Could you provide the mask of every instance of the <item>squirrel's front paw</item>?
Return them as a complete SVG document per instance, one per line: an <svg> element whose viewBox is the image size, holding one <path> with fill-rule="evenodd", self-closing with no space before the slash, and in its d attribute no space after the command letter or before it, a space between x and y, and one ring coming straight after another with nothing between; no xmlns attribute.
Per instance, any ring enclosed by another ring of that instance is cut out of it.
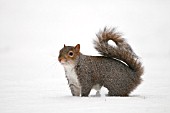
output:
<svg viewBox="0 0 170 113"><path fill-rule="evenodd" d="M80 96L80 88L79 88L72 84L69 85L72 95L75 96Z"/></svg>

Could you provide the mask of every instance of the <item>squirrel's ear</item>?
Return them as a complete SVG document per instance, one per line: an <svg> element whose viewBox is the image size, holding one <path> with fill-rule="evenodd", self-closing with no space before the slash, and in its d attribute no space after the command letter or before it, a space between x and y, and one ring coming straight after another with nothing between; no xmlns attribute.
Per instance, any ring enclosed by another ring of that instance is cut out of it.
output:
<svg viewBox="0 0 170 113"><path fill-rule="evenodd" d="M65 43L64 46L65 47L66 47Z"/></svg>
<svg viewBox="0 0 170 113"><path fill-rule="evenodd" d="M80 51L80 44L78 44L74 47L77 53L78 52Z"/></svg>

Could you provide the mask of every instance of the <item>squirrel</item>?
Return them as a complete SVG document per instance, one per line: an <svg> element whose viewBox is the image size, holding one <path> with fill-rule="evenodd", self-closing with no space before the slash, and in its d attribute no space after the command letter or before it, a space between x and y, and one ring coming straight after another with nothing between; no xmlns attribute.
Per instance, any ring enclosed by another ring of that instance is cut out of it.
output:
<svg viewBox="0 0 170 113"><path fill-rule="evenodd" d="M140 62L138 57L134 52L131 47L121 35L120 33L116 32L114 27L113 29L105 27L103 31L99 31L99 32L100 33L96 34L97 38L94 42L94 45L95 49L103 56L89 56L85 55L80 52L80 43L75 46L66 46L64 43L64 47L60 50L58 58L59 62L63 65L70 89L73 96L88 96L91 90L92 89L96 89L97 93L95 94L99 93L102 86L108 89L108 96L129 96L129 95L142 81L141 75L143 75L144 69L141 62ZM110 39L111 40L117 45L113 46L107 43Z"/></svg>

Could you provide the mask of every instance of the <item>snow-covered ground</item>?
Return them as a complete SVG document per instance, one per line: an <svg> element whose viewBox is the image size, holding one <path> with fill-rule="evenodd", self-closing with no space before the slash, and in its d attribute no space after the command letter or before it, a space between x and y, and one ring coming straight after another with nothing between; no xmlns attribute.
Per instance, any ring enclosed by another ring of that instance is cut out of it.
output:
<svg viewBox="0 0 170 113"><path fill-rule="evenodd" d="M0 0L0 113L73 113L78 113L82 112L87 113L156 113L170 113L170 69L170 39L169 35L170 31L170 1L166 0L104 0L67 0L5 0ZM106 25L108 26L117 27L117 30L123 33L123 37L125 37L132 46L136 53L140 56L145 67L145 73L143 76L143 83L128 97L104 97L107 93L107 89L103 88L101 92L102 96L100 97L94 97L96 91L92 91L89 97L72 97L68 87L63 68L58 62L57 59L59 50L63 47L63 44L72 45L81 44L81 53L92 55L97 55L97 52L93 48L92 41L95 37L95 34Z"/></svg>

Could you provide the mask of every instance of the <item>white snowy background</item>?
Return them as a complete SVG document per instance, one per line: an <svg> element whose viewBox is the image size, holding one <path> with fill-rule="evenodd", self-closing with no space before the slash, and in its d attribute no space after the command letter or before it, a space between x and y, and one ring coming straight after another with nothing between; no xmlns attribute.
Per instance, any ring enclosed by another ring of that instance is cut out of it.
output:
<svg viewBox="0 0 170 113"><path fill-rule="evenodd" d="M0 0L0 113L82 113L170 113L170 28L170 0ZM72 45L81 44L81 52L88 55L99 55L93 48L92 40L96 38L95 34L101 29L103 29L105 26L116 27L119 32L123 33L123 37L131 44L135 52L140 56L144 66L145 66L145 73L143 76L143 82L135 91L131 93L130 97L105 97L107 91L104 87L101 92L102 96L100 97L94 97L95 91L91 92L89 97L72 97L68 87L63 68L57 60L59 50L63 47L63 44Z"/></svg>

